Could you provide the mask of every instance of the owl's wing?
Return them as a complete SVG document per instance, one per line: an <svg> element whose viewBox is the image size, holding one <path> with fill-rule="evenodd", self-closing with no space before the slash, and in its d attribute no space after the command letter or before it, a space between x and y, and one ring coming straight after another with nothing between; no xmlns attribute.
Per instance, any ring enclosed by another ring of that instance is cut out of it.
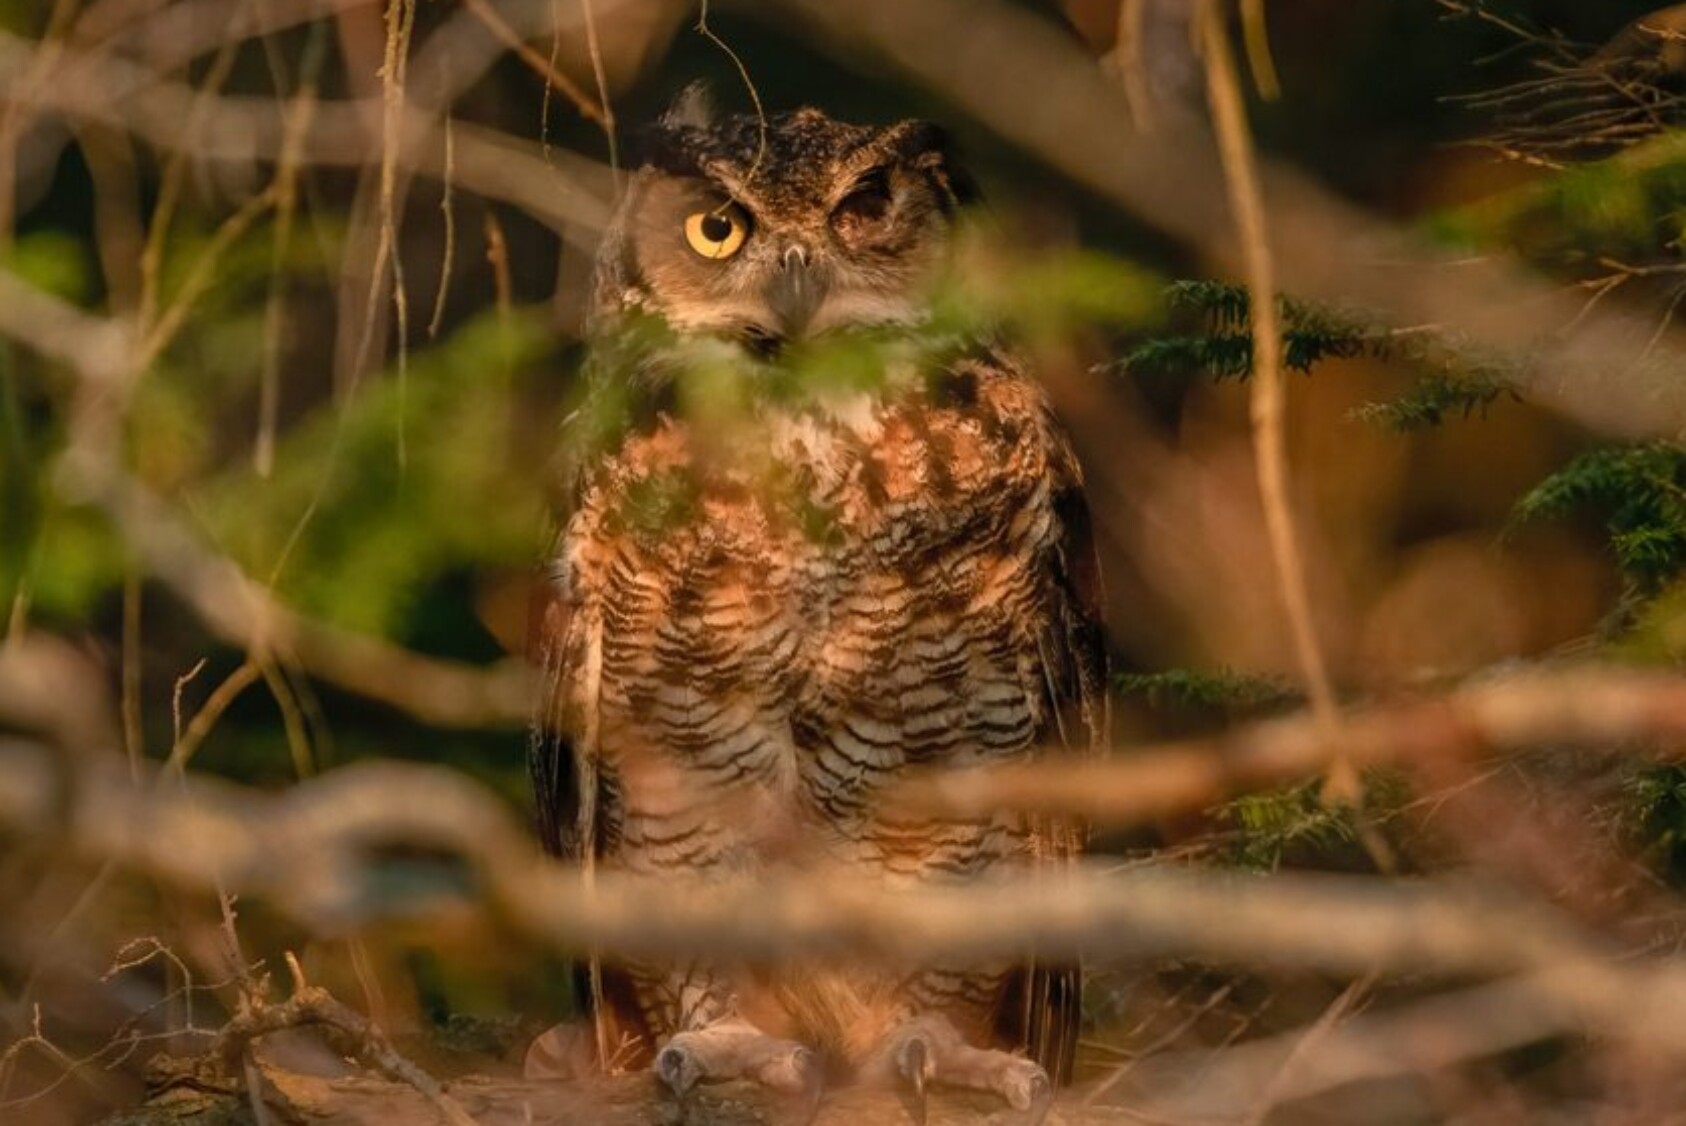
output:
<svg viewBox="0 0 1686 1126"><path fill-rule="evenodd" d="M1040 654L1046 687L1049 721L1038 742L1053 753L1100 754L1109 739L1108 662L1102 623L1103 589L1087 504L1073 459L1071 479L1056 494L1053 508L1062 530L1050 577L1057 593ZM1018 1044L1043 1066L1058 1085L1071 1081L1081 1022L1081 972L1078 965L1033 960L1014 975L1001 1014L1005 1041ZM1053 864L1067 864L1078 853L1087 829L1078 823L1054 822L1037 827L1043 855Z"/></svg>
<svg viewBox="0 0 1686 1126"><path fill-rule="evenodd" d="M602 770L591 742L595 725L592 717L578 714L582 709L595 707L595 686L583 682L596 676L593 647L599 643L591 615L575 612L566 595L567 575L550 575L540 585L530 609L529 653L542 672L538 703L529 737L528 763L536 801L536 822L543 847L553 855L575 860L588 872L603 854L620 820L620 795L612 777ZM574 995L592 1020L597 1058L619 1068L642 1066L648 1058L650 1040L628 978L594 954L572 965Z"/></svg>
<svg viewBox="0 0 1686 1126"><path fill-rule="evenodd" d="M552 855L577 858L582 854L579 837L580 788L573 744L567 732L568 681L572 671L565 657L572 639L568 636L572 616L557 584L548 575L536 585L529 612L529 655L541 672L538 701L529 734L528 763L536 805L536 821L542 846Z"/></svg>

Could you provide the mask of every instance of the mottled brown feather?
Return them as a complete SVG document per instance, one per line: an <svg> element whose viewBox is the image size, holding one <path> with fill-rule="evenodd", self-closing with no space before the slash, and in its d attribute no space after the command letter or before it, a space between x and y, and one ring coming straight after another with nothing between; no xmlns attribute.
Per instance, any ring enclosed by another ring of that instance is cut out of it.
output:
<svg viewBox="0 0 1686 1126"><path fill-rule="evenodd" d="M1009 352L979 344L927 371L901 364L869 388L817 388L796 397L749 396L734 416L698 418L671 395L604 444L582 468L552 564L552 593L537 615L547 690L531 750L540 824L547 847L623 871L704 878L789 866L847 865L897 883L971 878L999 864L1062 865L1082 846L1078 828L1003 814L970 822L892 818L879 800L907 771L1023 760L1056 750L1090 754L1105 743L1107 722L1098 576L1077 462L1044 392ZM714 132L678 125L632 184L599 263L598 330L639 309L690 333L718 332L761 351L786 333L916 317L934 263L944 254L959 175L935 131L912 122L873 131L806 111L773 121L762 164L741 120ZM769 1034L803 1039L848 1068L912 1011L941 1011L974 1041L1027 1050L1058 1079L1069 1075L1081 1009L1076 966L927 967L909 976L873 966L741 967L610 962L594 991L619 1030L636 1029L647 1045L734 1009ZM744 262L705 268L676 254L668 226L701 188L754 211L758 239L807 248L807 284L823 287L808 322L792 327L775 300L758 309L756 292L787 284L774 259L746 244ZM836 201L873 168L886 179L883 230L868 227L879 208L850 208L846 232L834 227ZM606 378L661 383L659 356Z"/></svg>

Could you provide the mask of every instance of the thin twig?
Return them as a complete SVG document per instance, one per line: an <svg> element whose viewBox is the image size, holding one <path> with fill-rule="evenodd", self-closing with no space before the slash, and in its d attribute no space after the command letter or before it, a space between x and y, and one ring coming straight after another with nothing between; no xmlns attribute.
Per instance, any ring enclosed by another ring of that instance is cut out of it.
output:
<svg viewBox="0 0 1686 1126"><path fill-rule="evenodd" d="M325 24L313 25L300 70L299 85L287 104L279 161L275 171L276 199L276 219L271 259L272 273L265 309L263 344L263 364L260 371L258 420L253 452L254 471L261 477L268 477L273 469L279 408L281 344L285 321L286 266L294 217L298 208L298 186L305 138L309 133L318 97L318 72L326 52Z"/></svg>
<svg viewBox="0 0 1686 1126"><path fill-rule="evenodd" d="M1240 0L1244 45L1255 88L1261 97L1268 101L1274 101L1281 96L1280 83L1269 44L1264 0Z"/></svg>
<svg viewBox="0 0 1686 1126"><path fill-rule="evenodd" d="M66 49L63 78L39 93L41 104L73 118L124 130L165 152L188 149L202 162L228 161L245 168L255 159L278 160L284 143L284 116L276 114L273 99L224 95L215 99L126 59ZM536 145L490 128L459 121L454 124L454 177L459 188L515 203L540 220L575 237L602 228L608 216L609 169L578 154L557 149L547 161ZM300 160L307 165L366 167L370 153L368 122L385 112L381 99L320 100ZM402 109L404 144L396 157L402 167L427 175L437 175L443 167L440 121L433 113L406 104ZM0 30L0 90L5 88L5 75L28 63L37 45ZM197 139L184 138L181 123L203 99L206 126Z"/></svg>
<svg viewBox="0 0 1686 1126"><path fill-rule="evenodd" d="M604 106L593 102L589 95L564 73L522 39L486 0L463 0L464 7L478 19L527 66L545 80L547 84L563 91L574 104L582 115L607 130L612 129L612 121Z"/></svg>
<svg viewBox="0 0 1686 1126"><path fill-rule="evenodd" d="M241 1066L255 1040L271 1033L309 1026L325 1026L335 1032L352 1052L391 1077L415 1087L452 1126L476 1126L475 1120L455 1101L431 1075L396 1050L388 1039L375 1025L319 987L305 984L284 1002L269 1004L256 999L236 1013L219 1033L216 1051L229 1071ZM289 955L289 967L299 975L298 962Z"/></svg>
<svg viewBox="0 0 1686 1126"><path fill-rule="evenodd" d="M1364 979L1351 983L1336 999L1298 1038L1253 1104L1243 1126L1262 1126L1269 1114L1291 1088L1301 1061L1308 1058L1326 1041L1333 1030L1349 1015L1360 999L1374 984L1374 976L1367 975Z"/></svg>
<svg viewBox="0 0 1686 1126"><path fill-rule="evenodd" d="M212 691L183 730L178 722L178 732L165 765L166 772L184 772L200 746L229 706L261 676L261 668L249 658L232 672ZM178 695L181 685L186 681L178 681Z"/></svg>
<svg viewBox="0 0 1686 1126"><path fill-rule="evenodd" d="M1207 808L1238 793L1305 781L1325 771L1338 750L1356 765L1413 768L1444 761L1478 761L1483 757L1547 744L1611 749L1631 745L1668 756L1686 742L1686 680L1667 673L1588 665L1534 671L1477 684L1444 696L1349 713L1344 719L1337 749L1315 716L1299 715L1242 727L1211 740L1132 749L1109 758L924 775L910 780L898 800L929 814L963 819L1006 808L1051 816L1074 816L1099 824L1123 826L1147 823L1157 817Z"/></svg>
<svg viewBox="0 0 1686 1126"><path fill-rule="evenodd" d="M432 313L427 328L429 338L436 338L443 322L455 252L455 214L453 204L452 173L454 161L454 137L451 114L447 111L444 121L444 165L440 206L443 224L443 250L438 284Z"/></svg>
<svg viewBox="0 0 1686 1126"><path fill-rule="evenodd" d="M121 678L120 708L124 738L124 748L133 779L138 783L140 775L140 764L145 756L141 693L141 579L139 570L132 560L125 566L122 593Z"/></svg>
<svg viewBox="0 0 1686 1126"><path fill-rule="evenodd" d="M401 471L406 464L406 415L408 348L408 302L397 232L396 174L402 138L402 113L411 34L415 16L415 0L387 0L385 58L380 72L383 100L382 137L378 203L380 216L379 234L364 317L364 331L355 362L355 372L361 372L367 362L368 350L373 338L377 303L388 269L391 274L392 300L396 322L398 403L396 457Z"/></svg>
<svg viewBox="0 0 1686 1126"><path fill-rule="evenodd" d="M1340 720L1338 706L1315 629L1291 499L1285 437L1284 377L1275 271L1250 135L1219 0L1202 0L1199 18L1210 100L1232 213L1240 236L1248 281L1253 361L1250 402L1256 472L1282 603L1289 621L1295 652L1314 712L1330 743L1337 742ZM1323 791L1334 802L1355 806L1362 800L1362 787L1352 766L1337 751Z"/></svg>
<svg viewBox="0 0 1686 1126"><path fill-rule="evenodd" d="M196 92L182 130L187 143L172 151L163 171L157 198L148 226L146 242L140 262L141 287L139 303L139 323L151 329L161 297L161 278L164 250L184 188L193 141L203 130L212 105L230 76L242 37L238 30L250 5L248 0L238 0L228 13L225 31L210 69Z"/></svg>
<svg viewBox="0 0 1686 1126"><path fill-rule="evenodd" d="M709 0L700 0L698 19L694 29L725 54L739 74L741 80L750 97L757 121L758 139L756 153L744 178L746 183L753 180L761 165L767 150L768 121L759 92L744 62L734 49L713 31L709 24Z"/></svg>
<svg viewBox="0 0 1686 1126"><path fill-rule="evenodd" d="M608 80L599 39L594 9L594 0L580 0L584 19L588 51L603 113L601 124L606 137L611 170L618 191L621 173L617 129L608 87Z"/></svg>

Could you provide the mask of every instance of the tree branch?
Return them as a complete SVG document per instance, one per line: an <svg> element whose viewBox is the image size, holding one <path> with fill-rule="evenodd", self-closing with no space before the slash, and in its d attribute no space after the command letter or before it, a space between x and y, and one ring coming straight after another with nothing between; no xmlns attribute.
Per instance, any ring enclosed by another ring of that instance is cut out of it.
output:
<svg viewBox="0 0 1686 1126"><path fill-rule="evenodd" d="M1240 250L1228 234L1221 173L1212 144L1192 123L1146 133L1132 132L1127 100L1088 55L1048 20L1000 0L865 0L841 6L828 0L784 0L783 7L820 31L812 41L850 59L864 46L889 60L973 117L1116 205L1203 254L1218 269L1235 277L1244 274ZM1618 435L1675 437L1686 425L1686 382L1674 377L1686 364L1686 332L1661 333L1644 366L1638 363L1656 329L1650 319L1604 308L1585 318L1574 334L1558 336L1581 308L1578 296L1538 277L1514 259L1499 254L1475 259L1436 250L1410 233L1363 212L1283 163L1261 163L1261 192L1273 226L1282 289L1338 305L1360 305L1406 324L1444 324L1476 343L1529 357L1530 364L1517 380L1520 389L1587 425Z"/></svg>

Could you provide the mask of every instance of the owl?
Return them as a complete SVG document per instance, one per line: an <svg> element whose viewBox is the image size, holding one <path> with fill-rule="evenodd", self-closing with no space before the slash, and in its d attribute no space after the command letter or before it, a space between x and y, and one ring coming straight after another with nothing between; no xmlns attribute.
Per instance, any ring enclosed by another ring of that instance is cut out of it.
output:
<svg viewBox="0 0 1686 1126"><path fill-rule="evenodd" d="M1078 830L1012 813L941 820L897 810L884 798L907 775L1095 751L1107 738L1099 586L1079 465L1045 394L1021 360L984 331L957 333L936 315L933 296L952 273L955 239L973 192L941 129L915 120L879 127L845 124L812 107L770 118L713 116L691 98L649 130L598 254L590 328L592 398L570 442L576 464L537 626L546 684L530 756L541 832L548 847L605 871L697 881L771 873L849 871L900 889L965 881L1012 866L1067 865L1080 846ZM705 1081L745 1077L812 1103L833 1082L883 1083L922 1106L931 1084L995 1091L1026 1122L1039 1122L1072 1064L1080 1015L1078 968L1025 958L991 965L734 964L717 958L645 962L605 953L585 973L601 1050L621 1064L647 1067L679 1099Z"/></svg>

